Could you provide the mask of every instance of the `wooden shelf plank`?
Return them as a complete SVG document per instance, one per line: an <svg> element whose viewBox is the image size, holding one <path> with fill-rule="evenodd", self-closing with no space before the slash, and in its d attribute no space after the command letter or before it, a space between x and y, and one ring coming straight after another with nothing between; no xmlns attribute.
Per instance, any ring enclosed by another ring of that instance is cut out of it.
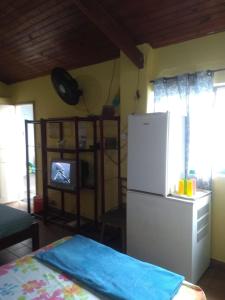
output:
<svg viewBox="0 0 225 300"><path fill-rule="evenodd" d="M83 152L87 152L89 153L94 152L94 149L83 149L67 148L60 148L48 147L45 149L49 152L67 153L72 153Z"/></svg>
<svg viewBox="0 0 225 300"><path fill-rule="evenodd" d="M61 191L69 193L76 194L76 190L72 190L64 189L63 188L54 186L49 184L49 185L46 186L50 189L51 189L59 191ZM86 186L84 187L80 187L80 190L94 190L94 187L90 186Z"/></svg>
<svg viewBox="0 0 225 300"><path fill-rule="evenodd" d="M48 183L47 188L50 189L60 191L62 191L68 193L76 194L76 190L62 189L64 188L54 186L49 184Z"/></svg>

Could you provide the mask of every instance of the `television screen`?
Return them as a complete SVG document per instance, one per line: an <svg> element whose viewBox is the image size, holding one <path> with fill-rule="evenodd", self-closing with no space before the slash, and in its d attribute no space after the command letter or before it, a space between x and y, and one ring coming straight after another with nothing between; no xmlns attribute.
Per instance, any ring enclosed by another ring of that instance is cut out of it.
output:
<svg viewBox="0 0 225 300"><path fill-rule="evenodd" d="M60 160L55 160L51 161L50 170L50 182L52 186L59 188L70 190L72 190L72 191L76 189L76 161L64 160L58 159ZM92 185L93 185L92 175L89 170L89 163L85 161L81 160L80 163L80 187L86 187Z"/></svg>
<svg viewBox="0 0 225 300"><path fill-rule="evenodd" d="M75 187L75 163L74 161L70 161L56 160L51 162L51 171L50 169L51 184L57 187L73 190Z"/></svg>

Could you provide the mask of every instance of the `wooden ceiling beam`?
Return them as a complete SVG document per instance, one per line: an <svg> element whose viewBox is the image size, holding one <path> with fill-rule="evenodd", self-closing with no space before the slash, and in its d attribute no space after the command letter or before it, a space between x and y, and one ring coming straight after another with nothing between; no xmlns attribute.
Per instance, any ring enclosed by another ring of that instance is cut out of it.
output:
<svg viewBox="0 0 225 300"><path fill-rule="evenodd" d="M74 2L84 15L86 15L90 21L96 25L111 41L115 46L123 51L131 60L138 68L143 68L144 64L144 57L142 53L136 46L134 42L127 32L118 23L100 4L97 0L74 0Z"/></svg>

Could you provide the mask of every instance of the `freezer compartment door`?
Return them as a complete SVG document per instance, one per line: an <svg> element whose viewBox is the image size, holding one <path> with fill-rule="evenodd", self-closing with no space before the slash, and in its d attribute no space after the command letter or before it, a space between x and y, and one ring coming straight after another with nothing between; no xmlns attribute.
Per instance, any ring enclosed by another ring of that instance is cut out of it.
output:
<svg viewBox="0 0 225 300"><path fill-rule="evenodd" d="M134 115L130 115L128 122L128 189L164 195L167 195L167 184L166 180L167 176L167 163L166 158L167 158L168 124L168 113L152 113L154 114Z"/></svg>

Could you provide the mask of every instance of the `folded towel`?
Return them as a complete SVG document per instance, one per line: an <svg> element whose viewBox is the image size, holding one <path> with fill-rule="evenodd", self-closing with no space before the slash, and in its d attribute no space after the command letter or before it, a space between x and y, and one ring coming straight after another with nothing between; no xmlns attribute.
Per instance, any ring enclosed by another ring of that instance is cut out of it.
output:
<svg viewBox="0 0 225 300"><path fill-rule="evenodd" d="M95 290L112 299L135 300L165 300L172 299L177 292L183 281L184 277L154 265L140 261L129 256L118 252L108 247L77 234L76 236L62 244L46 252L36 254L37 258L51 265L72 276L82 283Z"/></svg>

